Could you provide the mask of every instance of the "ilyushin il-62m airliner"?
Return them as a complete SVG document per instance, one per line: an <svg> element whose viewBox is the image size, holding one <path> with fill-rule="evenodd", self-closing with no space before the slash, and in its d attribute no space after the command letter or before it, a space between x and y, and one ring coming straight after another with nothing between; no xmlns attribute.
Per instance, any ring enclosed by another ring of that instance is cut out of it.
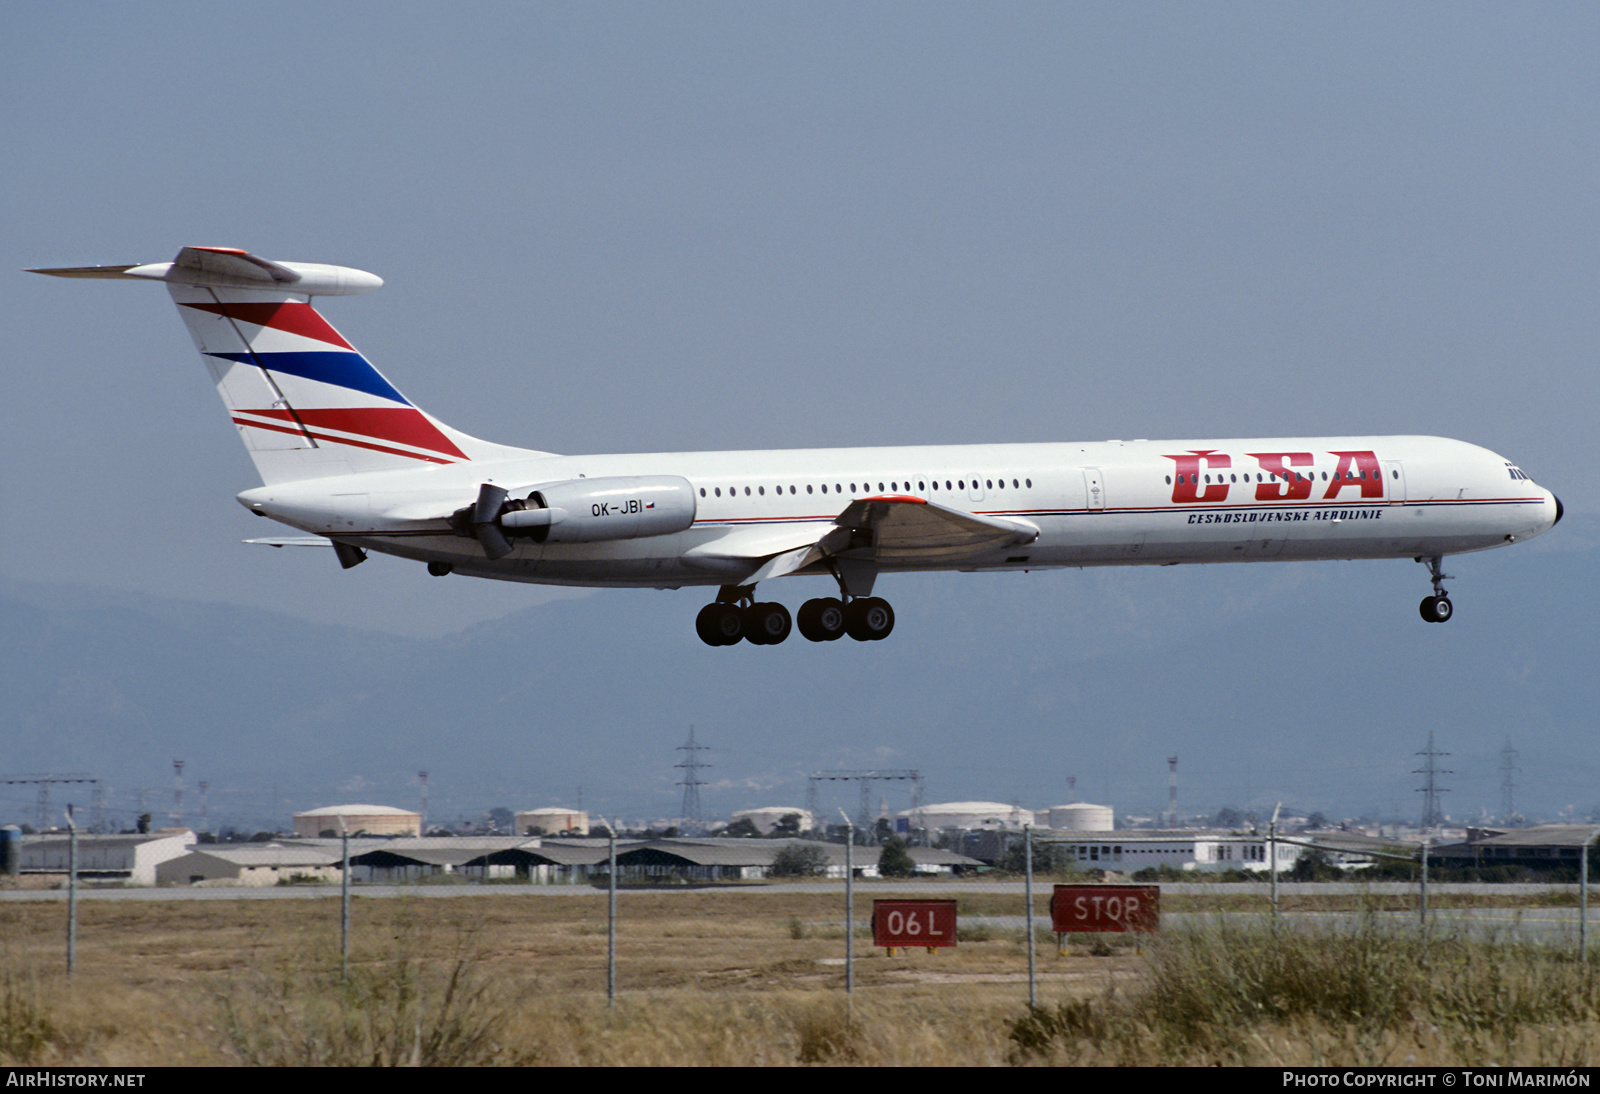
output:
<svg viewBox="0 0 1600 1094"><path fill-rule="evenodd" d="M1419 605L1423 619L1439 624L1452 616L1442 557L1501 546L1545 532L1562 518L1562 504L1509 460L1466 442L1421 436L1182 440L565 456L483 442L450 428L413 405L312 307L311 298L362 293L382 286L373 274L337 266L273 262L237 249L190 247L169 263L36 270L62 277L139 279L165 282L265 485L237 495L250 511L315 536L255 540L269 544L327 543L347 569L375 551L425 563L429 573L573 586L719 588L695 621L698 634L709 645L782 643L794 624L811 641L883 639L894 628L894 611L873 589L880 573L1291 560L1410 558L1427 563L1433 590ZM793 619L784 605L755 599L757 583L795 574L832 575L840 595L806 601Z"/></svg>

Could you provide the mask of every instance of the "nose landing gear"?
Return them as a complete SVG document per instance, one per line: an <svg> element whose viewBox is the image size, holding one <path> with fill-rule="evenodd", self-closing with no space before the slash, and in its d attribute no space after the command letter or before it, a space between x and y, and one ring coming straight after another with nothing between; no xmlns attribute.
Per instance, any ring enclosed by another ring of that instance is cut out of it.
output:
<svg viewBox="0 0 1600 1094"><path fill-rule="evenodd" d="M1445 623L1453 616L1453 606L1443 585L1444 580L1452 579L1452 575L1447 575L1442 572L1442 556L1430 556L1425 559L1419 557L1416 561L1425 562L1429 566L1434 595L1424 598L1419 605L1420 614L1423 620L1432 623Z"/></svg>

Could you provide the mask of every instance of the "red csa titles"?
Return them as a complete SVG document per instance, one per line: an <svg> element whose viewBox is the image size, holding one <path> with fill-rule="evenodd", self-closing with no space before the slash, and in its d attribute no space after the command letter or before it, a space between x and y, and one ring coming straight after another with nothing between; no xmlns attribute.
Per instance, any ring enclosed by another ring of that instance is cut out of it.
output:
<svg viewBox="0 0 1600 1094"><path fill-rule="evenodd" d="M1218 503L1226 501L1230 487L1226 477L1221 472L1232 468L1232 457L1215 450L1192 450L1182 455L1166 454L1176 465L1172 496L1173 503ZM1255 486L1254 501L1305 501L1311 499L1315 485L1315 454L1311 452L1253 452L1245 454L1255 460L1268 478ZM1337 500L1342 490L1359 488L1359 497L1382 499L1384 492L1379 461L1372 450L1329 452L1338 462L1321 500Z"/></svg>

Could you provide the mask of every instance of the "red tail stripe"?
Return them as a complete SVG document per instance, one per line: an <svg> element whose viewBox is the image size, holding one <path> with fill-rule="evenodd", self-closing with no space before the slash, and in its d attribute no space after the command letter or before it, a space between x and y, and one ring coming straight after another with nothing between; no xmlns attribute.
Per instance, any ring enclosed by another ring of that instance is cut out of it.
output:
<svg viewBox="0 0 1600 1094"><path fill-rule="evenodd" d="M453 462L440 457L426 455L344 437L336 437L310 430L310 436L318 440L407 457L421 461L439 464L447 464ZM236 417L232 419L238 425L299 436L307 436L307 431L294 426L282 426Z"/></svg>
<svg viewBox="0 0 1600 1094"><path fill-rule="evenodd" d="M242 303L229 302L225 303L185 303L184 306L213 313L253 325L286 331L353 351L354 349L310 304L297 302Z"/></svg>
<svg viewBox="0 0 1600 1094"><path fill-rule="evenodd" d="M235 412L290 422L297 420L314 429L334 430L429 450L464 460L469 458L419 411L412 408L379 408L285 409L252 409L240 408Z"/></svg>

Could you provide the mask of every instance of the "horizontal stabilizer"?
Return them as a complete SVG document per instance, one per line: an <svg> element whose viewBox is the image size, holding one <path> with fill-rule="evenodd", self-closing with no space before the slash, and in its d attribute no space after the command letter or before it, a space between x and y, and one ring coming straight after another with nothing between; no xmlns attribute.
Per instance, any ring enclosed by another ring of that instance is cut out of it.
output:
<svg viewBox="0 0 1600 1094"><path fill-rule="evenodd" d="M268 537L248 539L242 542L253 545L266 545L276 547L332 547L333 543L330 539L318 536L305 536L303 537Z"/></svg>
<svg viewBox="0 0 1600 1094"><path fill-rule="evenodd" d="M382 287L381 278L361 270L321 264L275 262L236 248L184 247L172 262L148 264L32 269L27 272L70 278L155 280L169 283L220 288L249 289L301 293L308 295L353 295Z"/></svg>

